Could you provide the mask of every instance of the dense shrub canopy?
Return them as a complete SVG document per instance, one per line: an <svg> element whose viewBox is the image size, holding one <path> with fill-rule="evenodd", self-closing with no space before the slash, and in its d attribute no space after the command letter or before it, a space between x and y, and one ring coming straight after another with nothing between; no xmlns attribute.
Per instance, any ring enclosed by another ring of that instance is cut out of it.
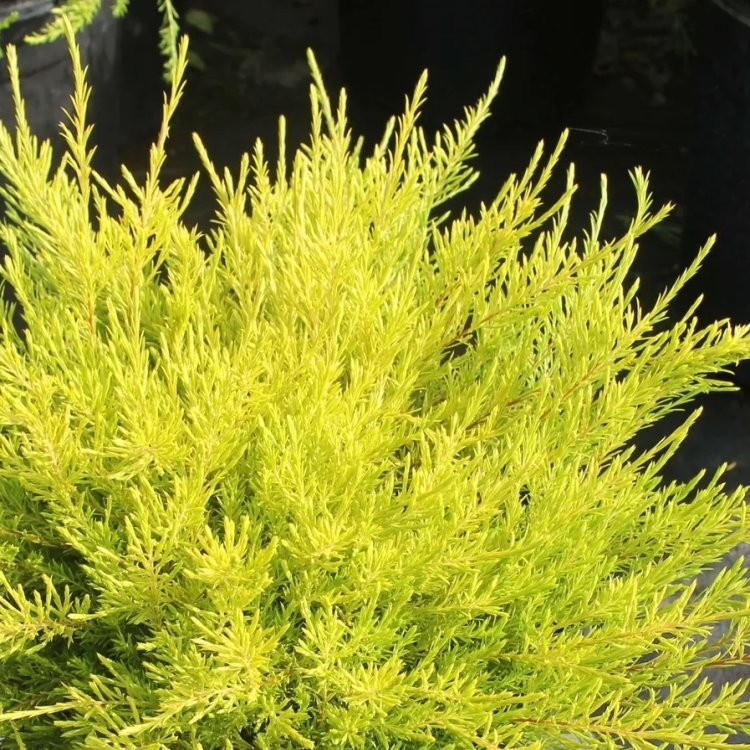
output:
<svg viewBox="0 0 750 750"><path fill-rule="evenodd" d="M8 251L1 274L20 304L25 330L17 334L10 307L0 318L0 732L12 748L384 748L719 747L749 719L741 683L713 695L699 676L704 666L745 662L750 584L738 563L697 596L690 581L749 532L742 490L725 494L718 476L704 483L666 484L660 474L697 414L653 449L639 454L631 445L636 433L702 392L727 386L718 373L750 352L747 329L718 325L698 331L690 316L668 323L667 308L694 267L646 311L626 281L641 236L668 211L651 212L645 176L634 172L638 211L622 237L602 237L603 204L577 242L565 230L574 183L547 209L540 198L563 143L544 162L541 147L525 174L511 177L476 215L445 213L445 202L472 182L473 138L498 88L499 73L487 96L430 144L416 123L426 79L369 157L351 144L342 103L334 112L313 63L311 140L285 162L283 119L279 163L269 167L259 142L234 173L219 174L196 139L217 198L216 224L204 235L181 219L195 182L160 178L169 120L179 99L184 50L144 185L124 170L121 185L110 185L91 171L84 111L88 95L79 65L65 157L59 169L25 124L20 91L18 133L0 127L0 162L7 216L0 233ZM732 621L727 638L712 644L710 630L721 618Z"/></svg>

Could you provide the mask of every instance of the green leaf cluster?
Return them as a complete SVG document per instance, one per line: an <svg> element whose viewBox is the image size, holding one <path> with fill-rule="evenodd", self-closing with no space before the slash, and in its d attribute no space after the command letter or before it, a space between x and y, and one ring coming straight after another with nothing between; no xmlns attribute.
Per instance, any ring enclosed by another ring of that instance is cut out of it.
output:
<svg viewBox="0 0 750 750"><path fill-rule="evenodd" d="M669 484L661 475L698 413L649 450L635 450L634 436L703 392L726 388L725 368L750 354L749 328L719 323L699 330L691 314L670 321L670 303L707 251L650 309L642 309L628 280L640 236L664 217L668 209L652 210L644 174L633 173L638 210L622 237L603 236L604 197L587 230L572 238L567 219L575 186L572 168L563 195L542 203L562 142L545 158L540 146L525 173L508 177L494 200L473 214L451 212L446 203L473 181L474 137L498 89L501 74L464 118L430 139L417 123L427 78L368 155L347 129L344 94L336 107L328 98L313 60L311 138L287 159L282 118L278 161L269 165L259 141L234 172L216 170L199 138L195 140L216 195L216 220L205 234L183 220L197 178L167 182L162 174L169 123L181 94L186 51L183 44L145 181L124 169L117 185L92 171L85 112L89 93L75 54L76 91L65 133L67 153L55 168L49 144L37 142L25 120L14 51L8 54L19 120L15 134L0 126L0 163L7 214L0 233L8 252L0 273L21 307L4 306L0 321L0 731L4 748L102 750L344 748L725 748L750 717L743 681L712 692L706 674L720 665L747 663L750 583L739 561L697 594L694 580L750 531L743 490L727 492L720 476ZM718 621L730 622L720 641L710 635Z"/></svg>
<svg viewBox="0 0 750 750"><path fill-rule="evenodd" d="M103 0L65 0L53 9L53 19L39 31L27 36L25 41L31 44L41 44L53 41L64 36L66 23L70 24L74 31L78 31L90 24L101 10ZM155 0L162 17L160 33L160 48L165 61L165 76L167 80L171 79L176 61L179 35L178 15L172 0ZM127 13L131 0L111 0L112 12L116 18L121 18Z"/></svg>

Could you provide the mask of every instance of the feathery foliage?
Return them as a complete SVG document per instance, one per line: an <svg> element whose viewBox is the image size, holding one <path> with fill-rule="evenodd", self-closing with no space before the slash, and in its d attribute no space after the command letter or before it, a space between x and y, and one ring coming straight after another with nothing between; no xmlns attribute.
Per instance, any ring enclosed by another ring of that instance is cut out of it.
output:
<svg viewBox="0 0 750 750"><path fill-rule="evenodd" d="M287 162L280 120L281 156L272 169L259 142L234 173L216 171L199 139L195 140L218 200L215 225L205 236L182 220L196 180L161 178L169 122L180 98L186 51L183 44L144 184L123 168L121 185L110 185L92 171L85 112L89 92L74 54L76 85L63 164L53 170L50 146L34 139L24 119L14 52L8 54L20 122L15 136L0 127L0 169L7 212L0 236L9 251L1 273L22 306L26 332L17 334L10 306L0 316L0 724L4 748L164 749L401 748L728 747L728 739L750 719L742 682L710 695L704 668L747 661L749 581L738 564L696 596L694 578L749 533L743 490L725 493L719 474L706 483L665 483L660 474L698 414L652 449L638 454L631 441L639 431L707 390L727 388L720 371L750 353L748 327L696 327L689 316L669 324L668 307L694 267L645 311L625 281L641 236L665 216L667 208L652 212L644 174L633 173L638 209L623 237L602 237L605 200L578 242L565 231L575 181L546 209L540 196L561 153L562 141L545 161L540 146L525 174L510 177L478 215L449 215L444 203L472 183L473 139L498 89L500 74L462 122L443 130L431 147L417 123L427 78L366 159L346 128L344 95L334 110L312 58L312 138ZM732 626L720 643L709 638L713 624L728 619Z"/></svg>
<svg viewBox="0 0 750 750"><path fill-rule="evenodd" d="M42 44L61 38L65 33L65 24L70 23L76 32L91 23L102 8L102 0L66 0L51 11L55 17L41 30L26 37L27 42L33 44ZM160 49L165 61L165 78L171 81L177 56L177 48L179 33L178 15L172 0L144 0L156 2L162 15L162 23L160 31ZM131 0L112 0L112 12L116 18L121 18L127 13Z"/></svg>

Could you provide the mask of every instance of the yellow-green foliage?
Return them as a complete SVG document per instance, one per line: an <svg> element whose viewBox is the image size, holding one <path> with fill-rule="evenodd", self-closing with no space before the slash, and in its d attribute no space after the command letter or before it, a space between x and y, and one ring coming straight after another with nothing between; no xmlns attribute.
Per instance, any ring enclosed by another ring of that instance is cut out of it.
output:
<svg viewBox="0 0 750 750"><path fill-rule="evenodd" d="M76 32L92 22L101 9L103 0L63 0L52 12L54 17L43 29L28 36L25 41L32 44L46 43L62 37L65 32L65 24L69 23ZM172 0L105 0L111 4L113 15L118 19L127 13L131 2L156 2L163 19L160 31L160 47L165 59L165 68L167 79L171 76L176 59L179 29L177 12Z"/></svg>
<svg viewBox="0 0 750 750"><path fill-rule="evenodd" d="M0 162L8 214L0 234L9 251L2 274L24 308L25 336L15 334L10 309L0 319L0 731L4 748L55 749L406 748L721 747L750 717L737 683L714 695L697 678L702 666L745 662L750 584L738 564L697 596L690 581L749 532L742 491L725 494L718 476L703 486L664 483L660 473L695 417L647 454L629 448L637 432L706 390L722 388L719 371L750 353L748 329L717 325L699 331L687 317L669 325L666 311L683 279L649 310L640 310L626 279L640 235L666 214L650 212L645 177L634 173L638 211L624 237L602 237L600 210L577 243L565 238L572 187L546 210L539 199L561 148L543 162L540 148L526 173L511 177L477 216L445 214L440 206L471 182L472 139L499 85L431 146L416 123L426 81L369 157L351 145L342 105L334 112L313 63L312 136L288 163L283 156L269 168L260 142L234 173L219 174L196 139L217 198L216 222L206 235L181 221L195 183L161 179L168 122L179 98L185 48L144 185L123 170L122 185L111 186L90 170L81 68L63 164L52 171L50 149L30 135L18 90L19 132L0 129ZM707 633L720 618L732 620L727 638L711 646Z"/></svg>

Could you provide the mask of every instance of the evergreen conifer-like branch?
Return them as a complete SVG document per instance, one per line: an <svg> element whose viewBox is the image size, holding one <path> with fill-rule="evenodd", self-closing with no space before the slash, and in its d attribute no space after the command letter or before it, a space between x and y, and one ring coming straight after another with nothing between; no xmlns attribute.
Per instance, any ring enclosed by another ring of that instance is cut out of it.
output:
<svg viewBox="0 0 750 750"><path fill-rule="evenodd" d="M445 203L472 182L473 138L498 88L500 72L484 98L430 144L417 122L427 78L366 159L345 122L345 100L330 102L313 59L311 139L287 159L282 119L278 162L269 166L260 141L234 172L217 170L199 138L195 140L218 201L215 224L205 235L183 220L196 180L166 181L162 172L170 120L180 99L187 50L183 43L145 182L124 170L118 185L92 171L85 112L89 92L74 53L76 89L64 134L69 150L59 168L25 122L15 51L7 54L20 124L14 134L0 126L0 191L8 209L0 231L7 253L0 274L18 301L26 329L18 333L10 304L0 314L0 716L3 747L228 750L293 748L725 748L750 719L746 680L712 691L706 675L719 666L748 663L750 582L741 560L698 592L695 579L749 534L744 489L726 490L722 475L666 484L662 471L699 415L696 411L651 450L635 451L634 435L704 392L728 388L724 370L750 354L749 328L720 323L698 330L691 314L669 321L670 304L707 252L648 310L639 306L629 275L640 237L669 212L652 209L645 174L633 172L638 211L622 237L604 236L605 197L579 240L569 238L568 216L575 185L573 170L561 196L546 208L541 201L564 142L545 159L541 146L526 173L511 176L477 215L451 213ZM730 623L720 641L711 635L719 621Z"/></svg>
<svg viewBox="0 0 750 750"><path fill-rule="evenodd" d="M76 32L90 24L102 8L102 0L65 0L52 11L55 17L41 30L28 36L25 41L34 44L48 43L65 35L65 23L69 23ZM165 61L165 76L170 81L176 63L179 34L178 14L172 0L155 0L162 15L162 23L160 31L160 49ZM113 0L112 11L116 18L122 18L127 12L132 0Z"/></svg>

